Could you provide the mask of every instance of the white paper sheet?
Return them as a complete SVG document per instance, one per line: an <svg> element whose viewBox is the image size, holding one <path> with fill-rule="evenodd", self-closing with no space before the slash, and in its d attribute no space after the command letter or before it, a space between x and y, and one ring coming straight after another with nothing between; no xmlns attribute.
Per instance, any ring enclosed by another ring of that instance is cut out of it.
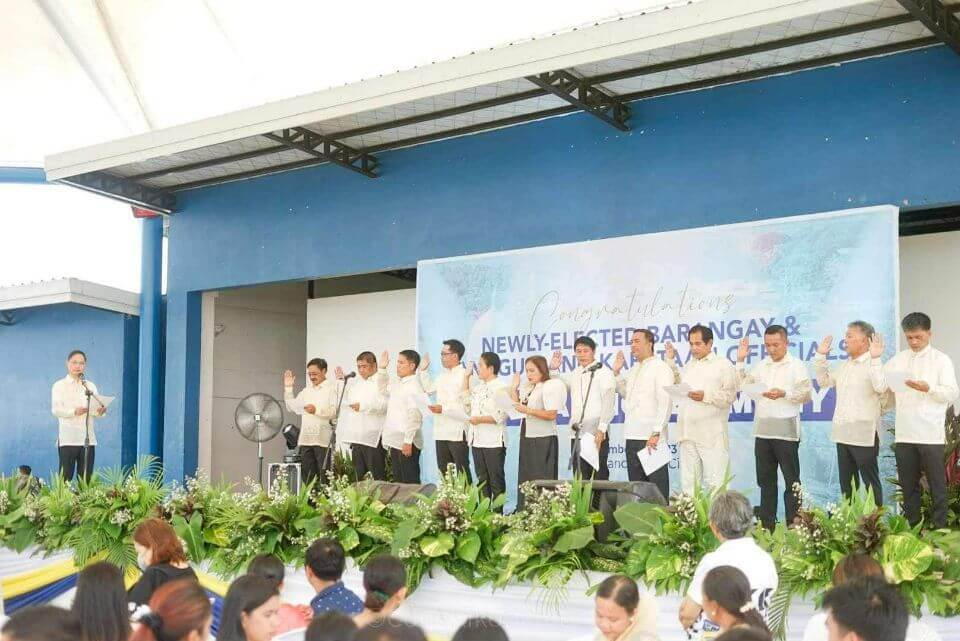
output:
<svg viewBox="0 0 960 641"><path fill-rule="evenodd" d="M638 453L638 457L645 474L649 475L670 462L672 455L669 446L658 444L659 446L652 449L648 448L642 448Z"/></svg>
<svg viewBox="0 0 960 641"><path fill-rule="evenodd" d="M494 395L493 400L495 405L498 409L507 413L509 419L514 420L521 419L524 415L515 409L513 400L506 391L500 390Z"/></svg>
<svg viewBox="0 0 960 641"><path fill-rule="evenodd" d="M902 371L890 371L884 373L885 380L889 388L895 393L904 393L911 389L906 385L905 381L910 379L910 373Z"/></svg>
<svg viewBox="0 0 960 641"><path fill-rule="evenodd" d="M91 411L94 416L97 415L101 407L105 410L115 399L115 396L106 396L98 394L91 396Z"/></svg>
<svg viewBox="0 0 960 641"><path fill-rule="evenodd" d="M410 395L411 402L413 405L424 417L433 415L429 408L430 402L429 396L425 393L414 393Z"/></svg>
<svg viewBox="0 0 960 641"><path fill-rule="evenodd" d="M301 415L305 413L305 408L304 410L306 404L304 400L296 398L291 399L287 399L285 403L288 410L297 414Z"/></svg>
<svg viewBox="0 0 960 641"><path fill-rule="evenodd" d="M599 470L599 450L597 447L594 435L582 431L580 438L580 457L585 461L595 470Z"/></svg>
<svg viewBox="0 0 960 641"><path fill-rule="evenodd" d="M746 383L741 386L741 392L755 400L762 398L763 393L767 392L770 388L764 383Z"/></svg>
<svg viewBox="0 0 960 641"><path fill-rule="evenodd" d="M688 398L688 393L693 391L689 384L685 383L680 383L680 384L664 386L664 389L673 400L683 400Z"/></svg>
<svg viewBox="0 0 960 641"><path fill-rule="evenodd" d="M468 415L464 412L462 408L456 407L442 407L442 415L456 421L467 422L469 419Z"/></svg>

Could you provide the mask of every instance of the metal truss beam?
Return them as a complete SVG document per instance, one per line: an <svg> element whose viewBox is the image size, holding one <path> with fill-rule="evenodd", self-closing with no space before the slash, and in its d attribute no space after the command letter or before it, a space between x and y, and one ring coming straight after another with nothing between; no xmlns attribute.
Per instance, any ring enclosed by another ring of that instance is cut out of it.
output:
<svg viewBox="0 0 960 641"><path fill-rule="evenodd" d="M619 70L586 78L591 84L600 84L688 67L787 48L914 22L914 17L908 13L850 24L777 40L767 41L665 62ZM552 92L537 88L396 119L334 132L330 137L341 140L463 114L545 96ZM158 176L180 173L250 158L275 154L290 148L282 145L134 175L130 179L147 179ZM324 164L325 161L310 160L279 164L268 169L240 172L221 178L204 179L169 187L175 190L187 189L260 175L304 167ZM470 127L475 131L575 112L574 108L563 107L534 114L495 120L490 128L479 124ZM456 128L448 133L426 134L394 143L388 143L363 148L370 153L461 134L461 128ZM960 10L960 3L951 3L946 9L954 13ZM915 46L927 46L923 43Z"/></svg>
<svg viewBox="0 0 960 641"><path fill-rule="evenodd" d="M183 173L228 163L290 151L288 145L277 145L271 147L263 148L235 154L213 158L207 160L136 174L125 176L131 180L145 180L177 173Z"/></svg>
<svg viewBox="0 0 960 641"><path fill-rule="evenodd" d="M585 111L621 131L629 131L628 121L630 116L630 107L618 97L583 78L578 77L566 70L558 70L526 77L527 80L546 91Z"/></svg>
<svg viewBox="0 0 960 641"><path fill-rule="evenodd" d="M351 147L340 142L328 138L304 127L297 127L289 129L283 129L280 135L272 133L263 134L264 137L325 161L333 163L371 178L376 178L379 160L371 154Z"/></svg>
<svg viewBox="0 0 960 641"><path fill-rule="evenodd" d="M174 193L140 184L123 177L116 176L105 172L91 172L65 178L59 182L80 188L89 191L116 198L142 208L160 213L169 214L176 210L176 199Z"/></svg>
<svg viewBox="0 0 960 641"><path fill-rule="evenodd" d="M954 14L954 7L947 7L939 0L898 0L901 5L917 20L919 21L941 41L960 56L960 19Z"/></svg>

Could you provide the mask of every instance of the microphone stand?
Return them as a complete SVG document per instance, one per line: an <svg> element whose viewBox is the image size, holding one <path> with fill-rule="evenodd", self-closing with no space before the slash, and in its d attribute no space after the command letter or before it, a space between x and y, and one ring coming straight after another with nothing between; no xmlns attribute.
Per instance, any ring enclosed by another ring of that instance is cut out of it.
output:
<svg viewBox="0 0 960 641"><path fill-rule="evenodd" d="M81 373L80 381L85 391L86 401L85 424L85 436L83 449L81 477L88 482L93 471L91 469L88 475L87 469L89 458L90 439L91 433L91 398L96 399L101 408L105 406L89 388L84 377Z"/></svg>
<svg viewBox="0 0 960 641"><path fill-rule="evenodd" d="M85 481L89 481L87 471L89 458L90 438L90 422L91 400L93 394L88 387L85 380L81 378L81 381L85 391L86 401L85 424L85 436L83 450L83 457L82 468L80 472L79 477Z"/></svg>
<svg viewBox="0 0 960 641"><path fill-rule="evenodd" d="M332 453L336 446L336 437L337 425L345 392L349 378L345 377L343 386L340 393L334 416L330 421L332 429L331 439L324 457L324 460L321 467L321 475L327 471L327 467L331 462Z"/></svg>
<svg viewBox="0 0 960 641"><path fill-rule="evenodd" d="M580 420L572 425L574 433L574 439L571 451L571 456L569 468L582 478L582 467L580 455L580 429L585 417L585 412L595 374L598 369L590 369L590 377L586 393L582 401Z"/></svg>

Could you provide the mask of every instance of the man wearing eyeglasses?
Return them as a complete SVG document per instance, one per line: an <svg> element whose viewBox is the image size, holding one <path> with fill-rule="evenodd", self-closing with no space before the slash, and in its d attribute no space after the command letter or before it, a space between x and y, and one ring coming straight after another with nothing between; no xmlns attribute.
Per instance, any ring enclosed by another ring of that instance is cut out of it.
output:
<svg viewBox="0 0 960 641"><path fill-rule="evenodd" d="M429 356L425 354L420 367L420 378L423 389L429 394L436 394L436 403L429 406L430 411L434 414L434 436L438 469L442 475L451 464L472 482L469 461L469 452L467 440L469 412L467 408L470 395L469 391L465 391L464 379L468 372L461 362L465 349L464 343L456 339L449 339L442 342L441 356L442 372L434 381L429 374Z"/></svg>

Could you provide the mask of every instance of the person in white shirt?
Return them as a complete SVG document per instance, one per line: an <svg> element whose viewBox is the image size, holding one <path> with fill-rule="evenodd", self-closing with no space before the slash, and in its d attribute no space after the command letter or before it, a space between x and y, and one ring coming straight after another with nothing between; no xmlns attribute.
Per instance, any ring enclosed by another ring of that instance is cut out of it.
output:
<svg viewBox="0 0 960 641"><path fill-rule="evenodd" d="M710 527L720 544L717 549L704 555L697 566L687 592L680 605L679 620L684 630L698 630L708 634L718 632L719 625L705 616L703 608L704 602L703 583L708 571L721 566L731 566L741 571L749 581L753 605L764 619L772 598L778 586L778 577L775 564L770 554L758 546L751 534L753 523L753 510L747 498L736 491L723 491L715 496L709 512Z"/></svg>
<svg viewBox="0 0 960 641"><path fill-rule="evenodd" d="M609 479L608 463L609 445L607 434L611 422L616 412L616 382L613 372L596 359L596 342L588 336L582 335L574 340L574 352L578 365L571 373L560 374L563 359L560 350L554 352L550 365L551 376L561 378L571 392L571 452L575 452L576 427L593 436L595 445L599 451L598 468L594 469L582 455L576 458L571 454L571 466L575 473L584 478Z"/></svg>
<svg viewBox="0 0 960 641"><path fill-rule="evenodd" d="M76 473L89 481L94 466L96 439L94 428L95 418L104 416L107 410L95 399L98 392L96 385L91 381L85 379L86 356L83 351L75 350L69 353L66 363L68 375L53 384L51 394L52 413L58 420L58 448L60 473L66 481L71 481ZM84 457L85 443L89 444ZM88 414L88 392L90 413Z"/></svg>
<svg viewBox="0 0 960 641"><path fill-rule="evenodd" d="M644 448L655 449L662 442L662 447L668 447L665 436L668 422L673 411L673 402L664 388L674 383L674 376L669 366L654 354L655 335L647 329L635 329L631 339L631 354L636 362L623 376L622 370L626 363L626 359L622 351L618 352L613 369L616 379L617 391L621 397L625 415L624 428L628 477L630 481L642 481L654 483L665 499L669 498L669 468L665 465L647 475L640 462L639 455Z"/></svg>
<svg viewBox="0 0 960 641"><path fill-rule="evenodd" d="M832 581L834 588L854 580L870 577L885 580L884 570L880 563L867 554L861 553L852 553L842 558L835 567L832 574ZM808 621L803 633L802 641L828 641L828 636L826 622L828 613L821 611L812 615ZM928 625L911 615L908 620L905 637L906 641L941 641L939 634Z"/></svg>
<svg viewBox="0 0 960 641"><path fill-rule="evenodd" d="M792 524L799 507L797 492L800 481L799 447L800 437L800 415L803 405L811 399L812 383L804 363L788 353L789 342L786 328L780 325L769 325L764 332L764 346L767 356L750 371L746 370L745 361L751 351L747 337L741 340L738 350L736 370L740 387L759 384L766 388L754 397L754 427L756 470L757 482L760 488L760 519L763 526L772 531L775 527L778 505L778 467L783 476L785 485L784 496L786 523Z"/></svg>
<svg viewBox="0 0 960 641"><path fill-rule="evenodd" d="M839 480L843 495L849 498L861 482L870 487L877 507L882 505L882 489L878 466L880 417L885 386L881 364L884 345L882 337L876 334L872 325L863 321L853 321L848 325L843 346L849 357L831 372L828 366L828 356L832 343L832 336L826 336L818 347L813 363L817 383L821 389L833 386L837 390L831 437L837 447Z"/></svg>
<svg viewBox="0 0 960 641"><path fill-rule="evenodd" d="M826 613L825 624L827 641L905 641L909 631L910 616L904 596L899 586L888 583L883 577L870 576L852 580L833 588L823 595L821 606Z"/></svg>
<svg viewBox="0 0 960 641"><path fill-rule="evenodd" d="M470 423L469 440L472 450L474 464L482 494L492 501L505 492L506 425L507 413L498 407L494 399L497 394L507 394L507 384L498 378L502 361L494 352L483 352L477 364L477 370L481 383L470 390L470 382L472 367L467 367L467 375L464 379L464 392L469 394Z"/></svg>
<svg viewBox="0 0 960 641"><path fill-rule="evenodd" d="M286 370L283 375L284 399L287 410L302 416L301 427L298 443L301 460L301 477L305 485L315 480L320 484L325 482L323 465L332 463L332 454L329 460L327 454L333 432L331 420L336 416L338 387L335 380L327 379L327 362L321 358L313 358L307 364L307 376L310 384L294 396L295 376L291 370Z"/></svg>
<svg viewBox="0 0 960 641"><path fill-rule="evenodd" d="M337 378L344 381L347 386L345 403L356 415L352 417L349 434L344 434L344 442L349 443L355 476L356 480L363 480L368 474L375 480L386 481L385 452L381 445L381 438L387 406L386 388L390 380L386 372L379 372L376 356L370 350L359 353L356 361L359 378L351 384L343 374L341 368L337 367Z"/></svg>
<svg viewBox="0 0 960 641"><path fill-rule="evenodd" d="M921 497L920 486L921 471L926 475L933 502L933 528L944 528L947 524L948 509L944 460L945 418L947 409L960 395L953 364L950 357L930 345L931 319L926 314L915 312L905 316L901 323L909 348L900 352L888 361L884 367L884 374L902 373L907 375L906 390L895 392L896 415L895 430L895 453L900 484L903 495L904 514L913 527L919 522Z"/></svg>
<svg viewBox="0 0 960 641"><path fill-rule="evenodd" d="M676 350L670 341L665 343L665 357L674 374L675 383L686 383L691 388L686 398L681 401L677 419L678 440L680 448L681 486L684 493L691 494L699 482L711 487L718 487L723 483L729 467L728 423L731 404L735 399L737 390L735 370L731 362L713 352L713 331L708 327L697 324L689 329L688 336L691 358L681 370L678 365Z"/></svg>
<svg viewBox="0 0 960 641"><path fill-rule="evenodd" d="M559 451L557 417L566 407L567 389L563 381L557 378L551 378L547 361L543 356L535 355L526 359L524 367L526 376L523 384L518 373L514 373L509 391L516 411L522 414L519 450L517 504L518 511L524 507L524 497L521 486L529 481L558 479L558 461Z"/></svg>
<svg viewBox="0 0 960 641"><path fill-rule="evenodd" d="M382 443L390 458L393 477L396 482L420 484L420 455L423 445L421 428L423 416L417 407L413 397L425 393L416 374L421 361L419 353L413 350L403 350L398 354L396 372L399 379L390 383L386 392L388 397L387 410L382 435ZM386 369L389 364L389 355L386 351L381 355L380 376L386 376Z"/></svg>
<svg viewBox="0 0 960 641"><path fill-rule="evenodd" d="M441 474L445 473L449 465L454 465L457 471L471 480L467 434L469 427L467 408L469 393L464 392L464 379L469 374L461 362L465 351L463 343L454 338L442 342L441 361L444 370L435 380L431 379L428 368L430 362L428 354L424 356L420 369L421 385L427 394L436 394L436 403L429 406L430 411L434 414L433 432L435 444L438 470Z"/></svg>

